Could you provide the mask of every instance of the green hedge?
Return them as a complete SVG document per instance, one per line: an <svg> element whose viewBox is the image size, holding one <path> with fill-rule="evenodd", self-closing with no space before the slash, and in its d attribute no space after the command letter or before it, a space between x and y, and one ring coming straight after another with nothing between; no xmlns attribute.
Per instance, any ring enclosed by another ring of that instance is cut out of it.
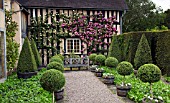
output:
<svg viewBox="0 0 170 103"><path fill-rule="evenodd" d="M141 31L139 32L135 32L125 33L122 35L118 35L117 37L118 43L120 47L121 51L121 61L128 61L132 63L134 66L134 59L138 44L143 33L146 37L148 41L149 45L151 49L151 51L153 63L159 66L163 74L168 73L169 73L168 75L170 76L170 63L168 63L168 62L170 58L170 31L166 31L152 32ZM113 45L112 43L111 45ZM113 44L113 41L112 42Z"/></svg>

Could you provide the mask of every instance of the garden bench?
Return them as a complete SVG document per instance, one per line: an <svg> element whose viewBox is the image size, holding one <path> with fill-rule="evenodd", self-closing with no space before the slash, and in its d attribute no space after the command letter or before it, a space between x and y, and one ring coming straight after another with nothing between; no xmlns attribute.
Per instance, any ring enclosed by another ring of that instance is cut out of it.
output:
<svg viewBox="0 0 170 103"><path fill-rule="evenodd" d="M79 68L79 71L81 67L86 67L88 70L89 66L89 58L87 57L83 57L85 58L65 58L64 61L64 67L66 68L70 68L72 71L72 68Z"/></svg>

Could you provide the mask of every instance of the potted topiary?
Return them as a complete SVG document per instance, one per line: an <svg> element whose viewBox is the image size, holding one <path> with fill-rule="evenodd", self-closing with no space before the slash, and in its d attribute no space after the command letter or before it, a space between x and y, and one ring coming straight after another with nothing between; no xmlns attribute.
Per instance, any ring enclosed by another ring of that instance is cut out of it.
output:
<svg viewBox="0 0 170 103"><path fill-rule="evenodd" d="M154 97L153 94L152 87L152 83L157 82L161 79L161 71L158 66L157 66L153 64L145 64L141 66L138 70L137 75L141 81L146 83L147 81L150 85L150 95L146 97L141 101L144 103L152 103L156 101L159 103L163 103L163 102L162 98Z"/></svg>
<svg viewBox="0 0 170 103"><path fill-rule="evenodd" d="M103 75L104 69L102 68L96 68L95 75L98 77L102 77Z"/></svg>
<svg viewBox="0 0 170 103"><path fill-rule="evenodd" d="M116 69L117 69L117 71L120 75L124 76L124 78L121 85L117 85L116 88L117 86L117 95L119 96L126 97L126 96L128 92L131 88L131 86L128 82L128 84L125 84L125 78L126 80L125 76L128 75L129 75L133 72L133 68L132 64L126 61L122 61L124 62L119 63Z"/></svg>
<svg viewBox="0 0 170 103"><path fill-rule="evenodd" d="M53 93L53 103L58 100L62 99L63 97L64 92L64 88L63 88L65 84L65 78L62 72L59 71L54 69L49 69L51 70L48 70L42 75L40 79L40 83L43 88L44 89L52 93ZM54 99L55 97L55 101Z"/></svg>
<svg viewBox="0 0 170 103"><path fill-rule="evenodd" d="M57 62L63 65L63 61L58 57L54 56L50 59L50 62Z"/></svg>
<svg viewBox="0 0 170 103"><path fill-rule="evenodd" d="M32 76L37 74L37 65L35 60L34 55L31 48L30 43L28 39L29 38L25 38L24 44L23 44L21 52L19 58L17 68L17 74L18 78L24 78L24 79L32 77Z"/></svg>
<svg viewBox="0 0 170 103"><path fill-rule="evenodd" d="M108 57L105 61L105 66L112 68L116 68L118 64L118 60L116 58L112 57Z"/></svg>
<svg viewBox="0 0 170 103"><path fill-rule="evenodd" d="M104 65L106 58L104 55L100 54L95 57L95 62L99 64L100 66Z"/></svg>
<svg viewBox="0 0 170 103"><path fill-rule="evenodd" d="M39 70L42 68L39 66L41 66L42 63L40 55L37 49L37 47L34 40L32 38L31 43L31 45L32 51L34 55L36 61L37 67L40 67L40 68L37 69Z"/></svg>
<svg viewBox="0 0 170 103"><path fill-rule="evenodd" d="M94 53L89 56L89 60L92 61L92 66L90 66L90 68L91 72L95 72L95 71L97 67L98 66L93 64L95 64L95 57L98 55Z"/></svg>
<svg viewBox="0 0 170 103"><path fill-rule="evenodd" d="M55 69L60 71L63 72L64 70L64 66L61 64L57 62L50 62L47 66L47 70L51 69Z"/></svg>
<svg viewBox="0 0 170 103"><path fill-rule="evenodd" d="M103 77L103 82L106 84L114 84L114 75L110 73L103 73L102 79Z"/></svg>
<svg viewBox="0 0 170 103"><path fill-rule="evenodd" d="M64 56L62 54L58 54L52 57L55 57L60 58L63 62L64 60Z"/></svg>

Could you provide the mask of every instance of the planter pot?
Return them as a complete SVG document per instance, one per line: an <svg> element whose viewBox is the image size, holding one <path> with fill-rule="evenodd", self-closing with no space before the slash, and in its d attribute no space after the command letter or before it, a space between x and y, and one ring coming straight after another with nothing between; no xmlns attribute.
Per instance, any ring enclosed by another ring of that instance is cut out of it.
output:
<svg viewBox="0 0 170 103"><path fill-rule="evenodd" d="M97 67L99 66L95 65L92 65L90 68L91 73L92 72L95 72Z"/></svg>
<svg viewBox="0 0 170 103"><path fill-rule="evenodd" d="M64 89L61 89L61 90L54 92L55 99L56 101L60 100L64 98Z"/></svg>
<svg viewBox="0 0 170 103"><path fill-rule="evenodd" d="M37 71L33 72L28 72L24 73L18 72L17 73L18 78L22 78L25 79L30 78L35 75L37 75Z"/></svg>
<svg viewBox="0 0 170 103"><path fill-rule="evenodd" d="M149 100L146 99L148 98L143 98L142 103L153 103L153 102L154 101ZM164 103L163 100L160 100L157 102L156 103ZM155 103L155 101L154 102L154 103Z"/></svg>
<svg viewBox="0 0 170 103"><path fill-rule="evenodd" d="M122 97L126 97L128 92L129 90L130 92L131 86L116 86L117 88L117 95Z"/></svg>
<svg viewBox="0 0 170 103"><path fill-rule="evenodd" d="M103 71L95 71L95 75L98 77L102 77L103 75Z"/></svg>
<svg viewBox="0 0 170 103"><path fill-rule="evenodd" d="M107 77L103 78L103 83L108 84L114 84L114 77Z"/></svg>

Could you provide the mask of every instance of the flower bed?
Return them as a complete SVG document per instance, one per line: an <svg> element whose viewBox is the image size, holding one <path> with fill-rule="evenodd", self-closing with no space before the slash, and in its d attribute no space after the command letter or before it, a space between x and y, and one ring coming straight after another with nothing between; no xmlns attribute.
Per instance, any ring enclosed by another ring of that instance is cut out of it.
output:
<svg viewBox="0 0 170 103"><path fill-rule="evenodd" d="M149 87L150 89L149 83L144 83L139 80L139 79L134 76L134 74L129 75L131 76L126 77L125 83L130 83L132 88L131 89L128 94L128 98L132 100L133 101L138 102L142 102L142 101L144 97L148 97L149 95ZM153 84L152 89L153 87L153 93L155 97L153 98L158 98L158 97L163 99L164 103L169 103L170 101L170 85L163 83L165 82L160 81L158 82ZM116 70L117 69L110 69L107 67L101 67L104 68L105 72L107 73L111 73L113 74L115 78L114 79L115 84L121 84L122 82L123 77L119 75L118 74Z"/></svg>
<svg viewBox="0 0 170 103"><path fill-rule="evenodd" d="M42 74L44 73L45 69L43 69L37 74L39 75L34 76L31 78L24 80L26 79L18 79L16 74L9 76L7 80L4 83L0 84L0 99L1 103L51 103L52 99L52 94L47 91L44 90L40 85L39 80Z"/></svg>

